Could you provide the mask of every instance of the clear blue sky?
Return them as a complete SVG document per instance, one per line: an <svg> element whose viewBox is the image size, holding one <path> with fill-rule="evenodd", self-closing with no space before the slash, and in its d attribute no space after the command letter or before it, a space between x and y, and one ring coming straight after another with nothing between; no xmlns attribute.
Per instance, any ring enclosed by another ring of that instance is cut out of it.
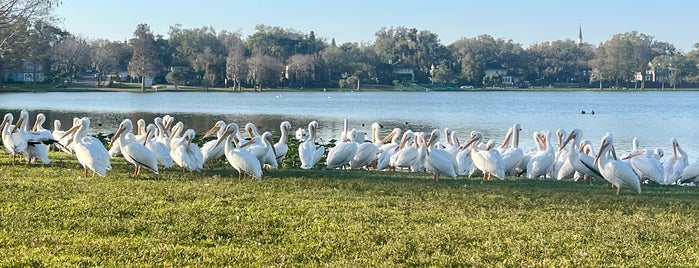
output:
<svg viewBox="0 0 699 268"><path fill-rule="evenodd" d="M230 1L200 0L196 1L148 0L95 1L91 0L66 0L55 12L57 17L62 19L64 29L91 39L102 38L113 40L130 39L138 23L147 23L155 34L162 34L166 39L169 27L179 23L184 28L198 28L211 25L216 30L240 31L245 38L254 32L255 25L260 24L293 29L303 32L315 31L317 37L329 39L335 38L337 43L352 42L373 42L375 32L382 27L405 27L431 31L439 36L443 44L447 45L462 37L472 37L483 34L509 39L526 47L539 42L577 38L578 28L582 23L584 41L595 45L610 39L613 35L635 30L655 37L655 40L669 42L685 52L690 51L694 43L699 43L695 29L699 24L699 1L678 1L580 0L574 1L558 0L442 1L408 0L399 1L387 0L358 0L346 1L324 0L236 0Z"/></svg>

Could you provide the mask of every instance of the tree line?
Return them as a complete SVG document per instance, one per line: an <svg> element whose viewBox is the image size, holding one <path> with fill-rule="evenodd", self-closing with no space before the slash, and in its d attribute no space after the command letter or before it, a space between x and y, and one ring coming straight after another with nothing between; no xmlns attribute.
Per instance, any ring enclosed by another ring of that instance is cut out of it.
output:
<svg viewBox="0 0 699 268"><path fill-rule="evenodd" d="M134 81L144 82L146 76L160 83L209 87L226 87L237 91L244 87L257 88L348 87L359 90L365 84L395 85L406 82L482 86L547 87L569 86L580 87L673 87L699 82L699 44L686 54L667 42L655 40L653 36L635 31L617 34L597 45L567 39L537 43L526 48L510 40L484 35L461 38L448 45L442 44L437 34L430 31L404 27L385 27L378 30L372 43L349 42L338 44L332 39L318 38L313 31L308 33L276 26L257 25L252 35L243 38L240 32L218 31L211 27L186 29L179 25L171 26L166 37L152 32L148 24L138 24L130 40L122 41L88 38L74 35L53 25L49 16L40 15L55 6L57 2L42 0L16 0L25 4L1 7L0 14L10 14L0 18L0 70L18 68L27 62L38 64L58 77L74 77L88 69L99 72L101 80L115 79L117 73L126 71ZM513 79L506 83L502 80L505 74ZM34 10L20 10L33 6Z"/></svg>

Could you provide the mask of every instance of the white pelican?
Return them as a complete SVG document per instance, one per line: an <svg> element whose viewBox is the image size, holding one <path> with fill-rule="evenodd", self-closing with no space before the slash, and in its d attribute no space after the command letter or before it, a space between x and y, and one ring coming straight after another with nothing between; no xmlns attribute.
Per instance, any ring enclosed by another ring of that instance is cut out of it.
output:
<svg viewBox="0 0 699 268"><path fill-rule="evenodd" d="M540 149L532 156L527 165L527 179L533 179L542 176L546 179L546 177L549 173L553 167L555 160L555 153L552 146L550 142L550 134L547 130L542 137L536 131L534 134L534 138L537 143L540 144Z"/></svg>
<svg viewBox="0 0 699 268"><path fill-rule="evenodd" d="M133 126L130 119L125 119L120 125L114 136L112 137L111 141L114 147L114 141L118 139L121 153L127 161L135 166L134 176L138 176L142 166L151 170L156 174L159 174L156 155L142 144L126 140L125 133L131 133L133 130Z"/></svg>
<svg viewBox="0 0 699 268"><path fill-rule="evenodd" d="M157 117L153 119L158 131L156 132L155 139L156 140L162 143L170 149L170 147L169 132L168 127L165 126L164 121L161 117Z"/></svg>
<svg viewBox="0 0 699 268"><path fill-rule="evenodd" d="M88 117L80 118L73 127L65 132L58 140L62 140L68 137L73 138L68 142L73 144L73 150L78 161L82 166L84 170L84 174L83 177L87 177L88 169L93 170L93 175L97 174L105 178L107 170L112 170L109 154L107 150L100 140L90 136L88 136L90 121Z"/></svg>
<svg viewBox="0 0 699 268"><path fill-rule="evenodd" d="M265 132L261 135L258 135L253 138L246 144L240 147L240 148L248 151L259 160L261 165L264 167L266 166L270 168L277 168L278 166L276 159L276 153L275 149L273 145L273 138L271 132Z"/></svg>
<svg viewBox="0 0 699 268"><path fill-rule="evenodd" d="M699 158L697 158L683 170L682 173L678 179L679 182L684 184L687 183L692 183L696 184L699 183Z"/></svg>
<svg viewBox="0 0 699 268"><path fill-rule="evenodd" d="M628 160L629 164L637 175L639 179L643 181L650 180L660 184L664 184L664 168L658 159L654 157L653 151L648 150L644 149L640 149L634 153L627 156L623 160Z"/></svg>
<svg viewBox="0 0 699 268"><path fill-rule="evenodd" d="M423 165L426 170L434 174L434 180L438 181L440 174L444 174L456 180L456 161L450 153L442 149L436 148L433 146L439 138L439 130L434 130L431 134L429 140L425 142L425 137L420 134L420 143L419 154Z"/></svg>
<svg viewBox="0 0 699 268"><path fill-rule="evenodd" d="M201 171L203 168L203 156L200 149L196 144L191 142L195 136L195 132L191 129L187 129L181 137L176 137L176 135L180 133L184 125L179 123L175 126L179 129L173 129L173 137L171 137L171 149L170 154L173 160L176 164L184 169L194 172L195 171Z"/></svg>
<svg viewBox="0 0 699 268"><path fill-rule="evenodd" d="M373 161L374 161L378 153L378 146L374 143L365 141L365 133L361 132L357 132L355 135L356 147L356 151L353 158L349 161L350 169L359 169L369 165ZM375 131L378 132L378 129Z"/></svg>
<svg viewBox="0 0 699 268"><path fill-rule="evenodd" d="M407 130L403 135L397 151L391 158L389 165L395 168L407 168L411 171L418 171L411 168L418 162L418 150L416 146L412 146L416 139L415 133L411 130Z"/></svg>
<svg viewBox="0 0 699 268"><path fill-rule="evenodd" d="M225 155L227 160L232 167L238 171L238 177L241 181L246 174L258 180L262 178L262 169L259 160L247 151L236 148L233 148L232 143L235 141L236 135L239 132L237 124L231 123L227 125L223 135L218 139L218 143L225 142Z"/></svg>
<svg viewBox="0 0 699 268"><path fill-rule="evenodd" d="M120 140L122 139L116 139L112 138L111 146L108 151L111 158L112 157L118 156L122 154L121 151ZM133 130L132 130L128 132L124 132L120 135L124 135L126 141L130 142L134 142L138 143L137 137L134 135Z"/></svg>
<svg viewBox="0 0 699 268"><path fill-rule="evenodd" d="M501 155L495 149L489 150L480 150L479 145L482 141L482 133L473 131L471 137L466 146L471 146L471 158L475 167L483 172L483 180L490 179L493 175L500 179L504 179L505 167Z"/></svg>
<svg viewBox="0 0 699 268"><path fill-rule="evenodd" d="M512 145L508 148L503 148L501 145L501 151L500 151L505 167L505 173L513 176L519 173L516 169L524 157L524 153L519 147L520 134L522 129L519 123L515 123L506 136L506 142L503 143L503 147L504 146L509 143L511 138Z"/></svg>
<svg viewBox="0 0 699 268"><path fill-rule="evenodd" d="M388 134L383 140L383 145L379 147L379 153L376 160L376 170L382 170L388 168L390 165L390 160L393 155L398 151L400 141L399 141L402 130L399 128L394 128L391 133Z"/></svg>
<svg viewBox="0 0 699 268"><path fill-rule="evenodd" d="M203 162L208 163L220 158L224 157L225 146L221 143L218 142L218 140L223 134L226 129L226 122L220 120L215 123L213 127L204 134L203 139L207 138L214 133L216 133L216 139L207 142L202 145L201 149L201 153L203 156Z"/></svg>
<svg viewBox="0 0 699 268"><path fill-rule="evenodd" d="M4 116L2 124L0 124L2 132L2 139L5 149L11 157L13 164L15 161L17 155L22 153L26 149L28 145L26 140L21 137L20 134L15 131L17 125L11 125L14 118L11 113L8 113Z"/></svg>
<svg viewBox="0 0 699 268"><path fill-rule="evenodd" d="M581 141L582 137L582 131L579 129L573 129L567 139L563 142L562 147L565 147L567 144L572 142L571 147L566 158L566 162L559 171L557 178L557 180L562 180L567 175L563 175L560 173L566 173L565 168L569 166L575 172L572 177L575 180L582 176L585 183L592 177L593 178L603 179L600 174L594 163L594 157L584 153L585 147L588 143L591 147L591 143L587 140ZM594 170L590 169L591 166Z"/></svg>
<svg viewBox="0 0 699 268"><path fill-rule="evenodd" d="M53 130L51 133L53 139L57 141L60 146L54 144L56 149L62 151L72 154L73 152L73 148L71 148L75 145L71 142L72 138L71 136L64 136L65 131L61 130L62 125L60 120L56 119L53 124L54 126ZM73 126L77 125L77 116L73 121ZM62 140L61 137L65 137Z"/></svg>
<svg viewBox="0 0 699 268"><path fill-rule="evenodd" d="M45 164L51 163L48 157L48 145L54 141L50 131L46 130L41 132L30 130L28 125L29 115L28 111L22 110L20 113L20 117L15 125L15 129L21 138L27 141L27 146L25 150L20 153L28 160L28 164L37 160L41 160Z"/></svg>
<svg viewBox="0 0 699 268"><path fill-rule="evenodd" d="M308 129L309 137L299 144L299 148L298 150L302 169L311 169L319 162L325 151L325 147L323 146L316 147L315 141L317 133L318 123L315 121L313 121L308 124Z"/></svg>
<svg viewBox="0 0 699 268"><path fill-rule="evenodd" d="M281 134L278 142L274 144L274 148L276 153L276 159L278 167L282 167L283 161L289 149L288 144L289 135L291 130L291 125L288 121L284 121L280 123L280 130Z"/></svg>
<svg viewBox="0 0 699 268"><path fill-rule="evenodd" d="M327 169L341 168L345 168L350 162L354 157L357 151L357 142L355 142L356 130L352 128L346 136L351 139L348 141L339 141L334 147L329 149L327 156L326 163Z"/></svg>
<svg viewBox="0 0 699 268"><path fill-rule="evenodd" d="M154 124L149 124L146 128L146 138L144 141L146 147L152 152L156 155L157 160L158 164L168 169L173 167L174 162L170 155L170 148L159 140L154 138L159 131Z"/></svg>
<svg viewBox="0 0 699 268"><path fill-rule="evenodd" d="M688 160L687 155L683 149L679 145L678 141L674 138L672 138L671 141L673 149L673 154L668 158L667 158L663 164L664 168L664 184L668 185L673 184L677 181L683 170L688 164Z"/></svg>
<svg viewBox="0 0 699 268"><path fill-rule="evenodd" d="M613 184L617 189L617 195L619 195L622 188L628 188L640 194L641 190L640 183L637 175L633 171L631 167L616 159L609 159L608 156L613 146L613 136L609 133L602 138L599 151L594 163L596 163L601 174L605 179Z"/></svg>

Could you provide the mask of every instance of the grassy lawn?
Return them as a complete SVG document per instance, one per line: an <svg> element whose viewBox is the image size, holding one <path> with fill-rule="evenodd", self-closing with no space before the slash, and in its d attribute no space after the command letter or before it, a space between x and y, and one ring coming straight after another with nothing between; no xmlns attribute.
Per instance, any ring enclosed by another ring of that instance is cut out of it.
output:
<svg viewBox="0 0 699 268"><path fill-rule="evenodd" d="M699 218L699 187L643 185L643 194L637 195L626 190L618 197L609 185L599 182L589 185L581 183L511 179L481 183L478 179L431 181L431 175L385 172L287 169L267 171L261 181L238 181L236 172L226 164L209 165L204 174L183 174L181 170L165 170L160 175L144 172L138 177L132 177L133 168L120 159L113 160L113 169L106 178L94 177L82 178L82 172L72 155L51 153L53 164L45 166L11 165L6 154L0 157L0 266L224 266L338 266L342 267L383 266L643 266L699 266L699 234L696 229Z"/></svg>

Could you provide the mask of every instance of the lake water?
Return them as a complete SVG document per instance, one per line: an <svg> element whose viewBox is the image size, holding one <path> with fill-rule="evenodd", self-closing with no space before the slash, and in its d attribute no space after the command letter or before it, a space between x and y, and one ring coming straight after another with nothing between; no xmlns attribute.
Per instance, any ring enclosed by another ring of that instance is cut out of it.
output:
<svg viewBox="0 0 699 268"><path fill-rule="evenodd" d="M527 149L535 147L531 135L534 131L581 128L585 138L589 139L597 146L601 137L607 132L613 132L618 153L629 151L632 138L637 137L642 148L659 147L671 154L670 139L675 137L691 158L699 157L699 111L695 108L699 95L698 91L648 92L551 91L473 91L451 92L327 92L167 92L145 93L101 92L62 93L0 93L0 113L12 112L17 116L20 109L29 109L31 120L39 112L46 113L48 120L44 127L52 130L53 119L60 119L66 128L70 126L70 118L77 116L91 116L94 132L112 132L123 118L143 118L150 122L156 116L171 114L199 133L206 132L218 119L243 124L253 122L263 130L272 131L277 137L279 122L289 120L295 128L304 127L313 119L320 123L319 136L325 140L339 137L343 119L348 117L351 127L370 133L369 127L374 121L383 124L382 136L395 127L424 131L449 127L458 131L461 141L466 140L469 132L475 129L483 132L485 137L501 142L508 128L519 122L523 130L520 148ZM588 114L580 114L583 109Z"/></svg>

